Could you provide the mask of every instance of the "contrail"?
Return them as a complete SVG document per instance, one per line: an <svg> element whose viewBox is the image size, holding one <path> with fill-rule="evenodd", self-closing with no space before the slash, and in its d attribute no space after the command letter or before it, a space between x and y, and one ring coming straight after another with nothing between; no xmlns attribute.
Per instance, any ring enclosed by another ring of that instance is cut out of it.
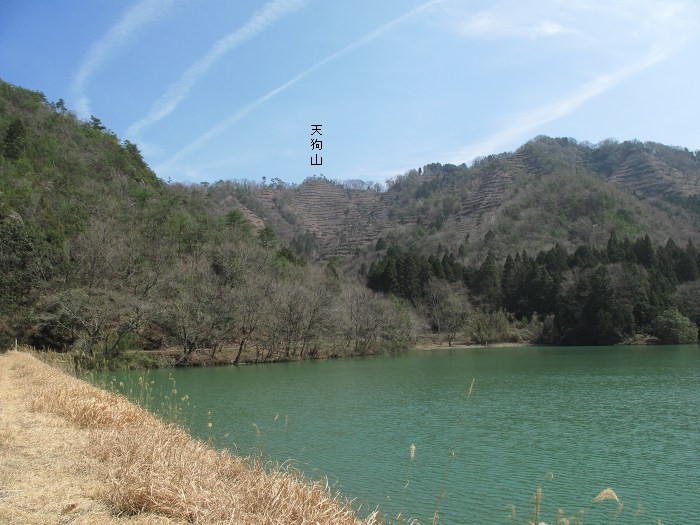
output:
<svg viewBox="0 0 700 525"><path fill-rule="evenodd" d="M243 107L199 137L156 168L157 172L164 169L195 151L239 121L251 112L275 96L284 91L323 66L378 38L407 19L430 8L445 0L431 0L390 21L306 69L285 83Z"/></svg>
<svg viewBox="0 0 700 525"><path fill-rule="evenodd" d="M157 99L146 116L138 121L130 125L126 135L135 136L143 129L161 120L174 111L179 104L187 95L195 83L219 60L229 52L245 41L251 39L263 31L269 26L286 15L306 6L307 0L274 0L269 2L252 16L242 27L217 41L205 55L190 66L177 81L171 84L163 95Z"/></svg>
<svg viewBox="0 0 700 525"><path fill-rule="evenodd" d="M115 49L125 44L137 29L160 17L167 8L172 4L172 0L143 0L126 11L121 20L96 42L91 46L74 79L71 88L74 105L79 116L86 118L90 113L90 100L85 94L85 88L89 79Z"/></svg>
<svg viewBox="0 0 700 525"><path fill-rule="evenodd" d="M697 10L690 9L691 3L665 3L661 9L655 10L640 8L642 12L649 11L649 22L656 30L649 51L635 62L611 72L601 74L577 89L552 102L512 116L508 126L478 142L467 146L449 155L446 161L456 164L470 161L480 156L498 152L542 126L570 114L590 100L625 82L636 75L668 59L683 47L688 39L696 33ZM629 10L616 4L604 3L604 10L613 10L617 16L631 16ZM583 2L582 7L588 8L590 4Z"/></svg>
<svg viewBox="0 0 700 525"><path fill-rule="evenodd" d="M507 128L503 129L479 142L468 146L450 155L446 162L458 164L470 161L480 156L499 151L515 140L548 123L563 117L573 112L589 100L602 94L633 76L665 60L670 53L653 48L645 57L635 63L611 73L602 74L584 85L580 88L553 102L538 107L515 116L512 122Z"/></svg>

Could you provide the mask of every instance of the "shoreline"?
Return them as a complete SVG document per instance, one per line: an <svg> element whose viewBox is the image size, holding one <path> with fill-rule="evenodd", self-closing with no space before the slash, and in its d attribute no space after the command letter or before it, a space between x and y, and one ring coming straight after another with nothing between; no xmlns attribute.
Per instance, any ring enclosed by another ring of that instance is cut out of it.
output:
<svg viewBox="0 0 700 525"><path fill-rule="evenodd" d="M0 407L0 522L21 525L40 523L89 523L97 525L136 524L235 523L241 525L307 523L326 525L374 525L380 523L377 512L360 521L349 503L322 482L311 482L298 472L262 464L254 458L243 458L225 451L219 451L189 435L182 427L162 420L119 395L102 390L39 360L28 352L9 351L0 355L0 390L4 393Z"/></svg>
<svg viewBox="0 0 700 525"><path fill-rule="evenodd" d="M170 368L191 368L225 366L245 366L269 364L294 363L308 361L320 361L385 355L391 352L384 352L364 354L330 355L321 355L313 357L281 359L262 361L249 360L245 359L236 364L231 357L231 353L225 350L220 352L213 356L202 353L193 354L188 362L180 362L181 354L179 349L173 347L159 350L129 350L122 355L120 360L114 368L105 367L104 370L115 371L142 370ZM553 346L639 346L662 345L657 339L646 336L625 341L612 345L564 345L524 342L498 342L490 344L462 343L450 346L444 343L432 342L424 338L402 351L396 352L396 356L410 351L425 352L444 350L466 350L512 348L524 348L538 346L546 347ZM64 368L74 370L74 354L67 352L43 351L30 349L30 351L53 356L52 360L61 363ZM101 367L94 368L88 367L84 371L103 370Z"/></svg>
<svg viewBox="0 0 700 525"><path fill-rule="evenodd" d="M126 522L127 518L119 518L103 496L109 490L103 465L91 455L83 453L89 446L89 431L78 427L58 415L37 411L32 408L33 386L38 378L33 358L13 352L0 355L0 389L3 393L3 400L0 404L0 522L21 525L44 523L94 523L98 525L116 525ZM144 512L127 520L134 524L184 524L187 522Z"/></svg>
<svg viewBox="0 0 700 525"><path fill-rule="evenodd" d="M445 350L465 350L499 348L530 347L539 345L532 343L524 343L501 342L486 345L484 344L455 344L451 346L436 343L434 344L423 343L414 345L411 350L422 351Z"/></svg>

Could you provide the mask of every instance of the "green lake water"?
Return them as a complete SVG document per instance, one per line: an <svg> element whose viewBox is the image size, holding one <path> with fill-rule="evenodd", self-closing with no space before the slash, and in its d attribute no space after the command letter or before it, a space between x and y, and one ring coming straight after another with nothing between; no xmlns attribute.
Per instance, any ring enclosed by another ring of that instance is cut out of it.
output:
<svg viewBox="0 0 700 525"><path fill-rule="evenodd" d="M532 495L540 485L543 493L541 520L552 524L560 507L570 515L583 508L603 489L613 487L623 504L622 510L611 500L590 507L585 523L635 523L700 524L700 346L594 347L540 347L413 352L402 356L249 366L160 370L150 372L150 379L168 391L174 378L179 397L189 395L191 433L248 456L259 453L276 461L287 461L313 478L323 476L346 497L354 498L364 514L375 509L429 523L438 508L441 524L510 523L510 504L517 508L517 523L524 523L532 515ZM472 398L465 400L472 377L475 382ZM415 460L409 461L410 444L416 444Z"/></svg>

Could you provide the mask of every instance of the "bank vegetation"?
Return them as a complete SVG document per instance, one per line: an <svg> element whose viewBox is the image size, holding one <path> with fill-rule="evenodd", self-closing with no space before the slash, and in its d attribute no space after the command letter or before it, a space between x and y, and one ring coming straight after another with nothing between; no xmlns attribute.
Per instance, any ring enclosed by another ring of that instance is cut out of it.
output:
<svg viewBox="0 0 700 525"><path fill-rule="evenodd" d="M259 220L254 220L226 199L215 204L207 187L164 183L145 163L135 143L120 140L95 117L83 122L67 110L63 102L49 103L42 93L25 90L0 81L0 346L10 347L16 339L37 348L72 353L80 367L126 367L128 350L177 350L176 365L202 361L203 356L215 361L223 348L232 353L230 361L239 363L370 354L407 348L412 342L409 316L403 303L367 289L364 284L341 273L336 260L309 263L278 240L273 228Z"/></svg>
<svg viewBox="0 0 700 525"><path fill-rule="evenodd" d="M370 524L379 522L377 512L360 521L349 502L331 491L325 481L311 481L290 467L262 464L258 459L242 458L194 439L177 425L164 422L118 395L104 391L64 373L23 352L8 352L0 357L0 382L4 394L0 411L0 521L19 525L31 523L116 523L281 524Z"/></svg>
<svg viewBox="0 0 700 525"><path fill-rule="evenodd" d="M60 101L50 103L44 95L0 81L0 347L22 344L71 354L78 368L115 368L216 363L254 363L375 354L409 349L419 337L447 345L496 343L611 344L633 341L696 343L700 316L700 258L695 246L697 197L683 197L676 208L682 240L661 242L641 233L653 227L623 206L626 201L594 173L613 170L615 146L598 161L591 157L608 149L585 148L590 173L582 174L561 152L581 149L569 141L535 140L515 159L490 159L471 168L433 165L396 179L384 195L371 188L341 187L324 180L309 181L315 190L293 206L296 192L274 177L269 185L240 180L190 185L165 183L146 165L136 144L118 139L97 117L82 121ZM490 230L455 218L471 206L478 181L495 183L495 173L520 173L499 191L503 199L518 188L519 206L506 209ZM676 178L689 184L698 162L696 154L660 148L677 169ZM538 166L538 194L523 185L531 163ZM538 253L515 249L536 229ZM322 252L316 233L337 244L337 251ZM629 152L650 155L659 148L638 144ZM303 223L299 209L313 207L314 221ZM363 232L353 247L347 242L352 229ZM577 233L553 226L578 223ZM379 222L387 233L375 239ZM384 218L385 207L396 212ZM382 206L364 207L369 200ZM671 221L661 231L673 231Z"/></svg>

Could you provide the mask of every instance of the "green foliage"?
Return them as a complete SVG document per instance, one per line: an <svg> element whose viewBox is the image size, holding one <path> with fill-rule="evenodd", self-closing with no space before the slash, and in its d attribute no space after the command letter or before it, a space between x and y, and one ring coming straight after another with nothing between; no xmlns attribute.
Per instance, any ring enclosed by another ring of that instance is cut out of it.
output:
<svg viewBox="0 0 700 525"><path fill-rule="evenodd" d="M418 255L414 251L406 252L396 247L391 247L382 259L372 263L368 272L368 285L372 290L388 292L407 299L415 303L423 294L425 285L436 270L444 276L444 268L442 262L436 262ZM446 265L451 265L451 258L444 259Z"/></svg>
<svg viewBox="0 0 700 525"><path fill-rule="evenodd" d="M447 284L455 282L468 288L471 303L477 305L482 313L497 312L502 308L515 319L523 320L522 334L532 341L541 337L548 342L570 344L609 344L622 342L640 332L648 331L653 320L674 303L673 295L677 282L695 283L697 263L697 254L692 244L681 250L671 241L665 246L654 247L647 235L633 242L626 238L621 242L613 231L604 250L581 244L571 255L558 244L534 258L525 252L508 255L501 267L491 251L480 266L464 266L448 251L439 246L438 251L442 256L431 255L426 258L414 250L406 251L392 245L383 256L372 263L367 274L367 285L375 290L391 293L408 299L421 310L437 334L444 333L443 325L451 324L450 318L462 319L462 303L448 301ZM694 298L688 285L676 301L700 322ZM453 336L447 336L450 344Z"/></svg>
<svg viewBox="0 0 700 525"><path fill-rule="evenodd" d="M274 231L269 225L265 225L258 233L258 239L260 243L263 248L268 248L272 247L275 243L277 239L276 233Z"/></svg>
<svg viewBox="0 0 700 525"><path fill-rule="evenodd" d="M478 344L488 345L493 343L509 341L511 338L511 326L508 315L505 311L501 310L493 312L489 312L483 309L477 309L471 313L467 324L466 333L468 338Z"/></svg>
<svg viewBox="0 0 700 525"><path fill-rule="evenodd" d="M2 145L2 153L4 157L13 160L19 159L23 154L25 149L26 133L25 127L21 119L15 118L11 123L6 132Z"/></svg>
<svg viewBox="0 0 700 525"><path fill-rule="evenodd" d="M318 248L317 240L315 234L307 232L303 232L303 233L295 235L290 243L290 247L297 256L309 257L317 252Z"/></svg>
<svg viewBox="0 0 700 525"><path fill-rule="evenodd" d="M125 356L133 348L157 349L165 346L181 348L181 362L195 361L207 351L212 357L225 347L236 349L235 362L307 358L339 350L367 353L403 348L410 342L410 320L403 305L370 292L373 307L363 314L367 323L355 326L349 338L348 317L341 315L341 298L348 286L339 275L340 261L331 263L326 271L306 263L304 257L318 250L315 235L299 231L289 249L278 244L273 222L252 236L252 227L238 205L247 203L252 211L265 211L249 196L257 186L243 182L192 186L162 183L144 161L136 144L119 141L96 116L82 123L62 103L49 104L42 95L0 82L0 267L0 342L6 344L15 337L39 347L74 352L83 365L90 367L115 367L130 362ZM286 191L278 179L274 184L277 190Z"/></svg>
<svg viewBox="0 0 700 525"><path fill-rule="evenodd" d="M673 296L673 302L682 314L700 327L700 281L693 281L684 283L678 286Z"/></svg>
<svg viewBox="0 0 700 525"><path fill-rule="evenodd" d="M477 294L481 296L483 302L489 309L494 310L500 307L502 301L501 278L501 270L497 265L495 255L490 250L486 258L476 273L476 278L472 283L472 288Z"/></svg>
<svg viewBox="0 0 700 525"><path fill-rule="evenodd" d="M601 265L596 268L584 271L573 278L572 282L561 289L557 300L556 319L563 342L569 344L616 344L634 332L634 319L630 306L620 302L614 291L613 284L607 267Z"/></svg>
<svg viewBox="0 0 700 525"><path fill-rule="evenodd" d="M503 267L502 289L503 303L504 307L519 319L526 318L530 319L537 313L545 314L553 311L556 295L563 272L569 268L566 254L558 244L550 251L541 253L536 260L531 257L525 252L507 257Z"/></svg>
<svg viewBox="0 0 700 525"><path fill-rule="evenodd" d="M652 323L652 334L665 344L673 344L698 343L698 326L685 316L680 313L677 308L673 307L666 310L654 319Z"/></svg>
<svg viewBox="0 0 700 525"><path fill-rule="evenodd" d="M699 260L698 253L691 241L688 241L686 248L680 252L676 251L673 255L675 255L675 261L673 267L677 281L680 283L697 280L700 276L700 273L698 265ZM673 256L668 257L673 260Z"/></svg>
<svg viewBox="0 0 700 525"><path fill-rule="evenodd" d="M296 257L290 248L282 247L277 250L276 254L279 260L290 263L296 265L303 266L306 264L306 260L302 257Z"/></svg>
<svg viewBox="0 0 700 525"><path fill-rule="evenodd" d="M9 313L19 306L31 304L42 289L46 288L46 284L61 267L63 262L61 254L44 236L42 231L36 227L17 220L0 221L0 314Z"/></svg>
<svg viewBox="0 0 700 525"><path fill-rule="evenodd" d="M226 214L226 224L234 228L240 227L244 223L246 222L245 219L240 211L235 208L231 210Z"/></svg>
<svg viewBox="0 0 700 525"><path fill-rule="evenodd" d="M101 120L93 115L91 115L89 125L90 128L95 130L98 131L102 131L106 130L106 127L102 124Z"/></svg>

